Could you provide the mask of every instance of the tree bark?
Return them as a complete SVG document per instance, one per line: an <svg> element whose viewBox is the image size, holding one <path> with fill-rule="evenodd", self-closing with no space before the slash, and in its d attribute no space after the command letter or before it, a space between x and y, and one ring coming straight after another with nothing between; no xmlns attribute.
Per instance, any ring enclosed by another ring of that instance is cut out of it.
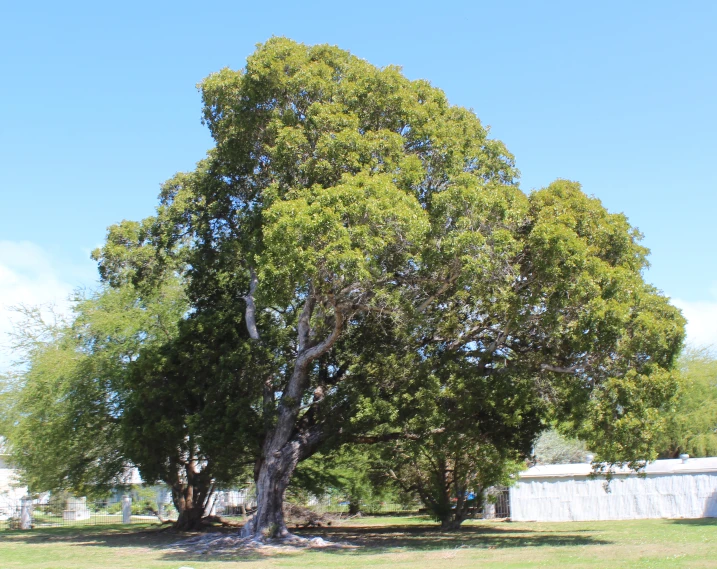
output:
<svg viewBox="0 0 717 569"><path fill-rule="evenodd" d="M348 512L349 515L358 515L360 512L360 503L358 499L354 497L350 497Z"/></svg>
<svg viewBox="0 0 717 569"><path fill-rule="evenodd" d="M285 523L283 505L287 486L298 462L298 448L291 448L299 445L286 445L285 449L272 452L263 460L259 467L256 483L257 487L257 510L253 516L245 525L242 531L243 536L257 539L276 538L286 538L291 536Z"/></svg>
<svg viewBox="0 0 717 569"><path fill-rule="evenodd" d="M211 479L204 473L196 472L193 463L185 467L187 482L175 482L172 486L172 500L178 512L178 518L173 527L179 531L196 531L202 529L207 503L212 493Z"/></svg>
<svg viewBox="0 0 717 569"><path fill-rule="evenodd" d="M257 510L241 531L241 535L259 540L274 538L285 539L293 537L286 526L283 507L286 489L299 461L313 454L325 434L318 427L296 435L279 447L279 442L274 438L266 445L264 457L257 470Z"/></svg>
<svg viewBox="0 0 717 569"><path fill-rule="evenodd" d="M179 531L200 531L203 527L203 521L205 509L203 504L198 505L194 503L189 507L184 507L179 513L178 518L173 527Z"/></svg>

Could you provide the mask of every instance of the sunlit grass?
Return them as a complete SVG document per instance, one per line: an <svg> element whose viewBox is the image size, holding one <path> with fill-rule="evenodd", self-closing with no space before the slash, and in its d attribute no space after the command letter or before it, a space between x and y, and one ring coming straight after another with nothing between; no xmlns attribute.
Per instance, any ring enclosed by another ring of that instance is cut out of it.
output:
<svg viewBox="0 0 717 569"><path fill-rule="evenodd" d="M140 568L145 569L191 567L195 569L252 569L262 567L403 568L456 569L466 567L515 568L549 567L602 568L692 568L717 567L717 519L697 520L648 520L615 522L547 523L469 522L458 532L441 532L428 517L380 517L347 519L329 527L297 531L306 536L320 536L329 541L353 546L344 548L271 550L258 553L241 551L228 555L201 555L181 553L166 547L185 538L154 525L71 527L0 532L0 567L41 569Z"/></svg>

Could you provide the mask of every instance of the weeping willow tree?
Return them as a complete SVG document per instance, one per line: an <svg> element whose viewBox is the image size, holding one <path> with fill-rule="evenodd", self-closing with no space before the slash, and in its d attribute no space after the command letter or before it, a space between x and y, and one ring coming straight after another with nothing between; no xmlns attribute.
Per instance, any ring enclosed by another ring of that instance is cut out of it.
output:
<svg viewBox="0 0 717 569"><path fill-rule="evenodd" d="M101 495L126 483L132 468L138 468L144 482L168 484L179 516L173 526L181 530L199 529L217 484L226 484L250 474L257 452L251 429L253 419L242 402L247 395L240 375L258 364L241 346L249 335L233 324L207 314L187 316L187 305L181 281L175 279L157 286L152 295L141 295L133 287L109 288L75 302L73 315L67 322L45 323L39 310L29 310L19 332L25 364L7 385L4 427L12 459L31 492L71 492L77 495Z"/></svg>

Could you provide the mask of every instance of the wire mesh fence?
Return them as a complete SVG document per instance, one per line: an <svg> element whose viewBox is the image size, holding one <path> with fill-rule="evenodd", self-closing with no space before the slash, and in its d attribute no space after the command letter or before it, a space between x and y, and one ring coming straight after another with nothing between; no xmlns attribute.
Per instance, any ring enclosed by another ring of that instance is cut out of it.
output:
<svg viewBox="0 0 717 569"><path fill-rule="evenodd" d="M357 509L364 515L401 514L418 512L421 507L419 502L402 503L378 500L365 500L352 504L343 494L327 494L320 496L301 493L302 494L288 494L286 503L308 509L319 515L327 514L346 515L355 514ZM244 488L237 490L222 490L215 493L212 513L223 518L242 518L252 513L256 506L256 490L254 484L250 484Z"/></svg>
<svg viewBox="0 0 717 569"><path fill-rule="evenodd" d="M99 500L89 502L81 498L69 499L59 503L33 504L32 518L34 527L45 527L111 524L126 523L127 516L123 516L121 499L114 498ZM141 504L139 508L134 503L130 501L130 508L129 523L153 522L158 520L156 509L146 508Z"/></svg>
<svg viewBox="0 0 717 569"><path fill-rule="evenodd" d="M0 502L0 530L24 529L69 526L90 526L107 524L150 523L176 519L177 512L172 503L169 489L161 486L136 486L119 490L101 499L90 499L62 494L47 494L13 503ZM403 503L377 500L352 503L341 494L328 494L323 496L301 495L288 497L290 503L310 510L319 515L329 514L350 516L360 511L362 515L400 515L427 512L420 502ZM253 484L240 489L223 489L215 491L205 513L230 520L243 520L256 509L256 492ZM510 518L509 493L507 489L496 489L489 501L472 516L478 518Z"/></svg>
<svg viewBox="0 0 717 569"><path fill-rule="evenodd" d="M5 503L0 510L0 530L25 529L70 526L87 526L109 524L156 522L161 518L166 519L176 517L176 511L171 504L166 503L166 490L155 487L144 488L140 487L122 491L118 491L107 497L91 500L84 497L68 496L62 493L54 495L48 493L32 499L18 500L11 504ZM27 521L23 524L24 517Z"/></svg>
<svg viewBox="0 0 717 569"><path fill-rule="evenodd" d="M11 529L20 529L21 525L21 507L19 504L15 505L5 505L0 512L0 530Z"/></svg>

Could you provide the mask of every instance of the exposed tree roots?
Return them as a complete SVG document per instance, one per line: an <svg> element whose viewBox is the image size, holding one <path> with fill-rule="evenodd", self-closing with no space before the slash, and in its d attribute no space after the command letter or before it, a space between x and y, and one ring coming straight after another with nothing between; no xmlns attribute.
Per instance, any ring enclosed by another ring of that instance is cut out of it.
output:
<svg viewBox="0 0 717 569"><path fill-rule="evenodd" d="M182 540L168 547L173 550L196 555L228 554L243 551L253 551L269 553L276 551L285 551L289 549L326 548L353 548L353 545L329 542L320 537L304 537L291 534L282 538L268 538L242 537L237 534L228 534L209 533Z"/></svg>

